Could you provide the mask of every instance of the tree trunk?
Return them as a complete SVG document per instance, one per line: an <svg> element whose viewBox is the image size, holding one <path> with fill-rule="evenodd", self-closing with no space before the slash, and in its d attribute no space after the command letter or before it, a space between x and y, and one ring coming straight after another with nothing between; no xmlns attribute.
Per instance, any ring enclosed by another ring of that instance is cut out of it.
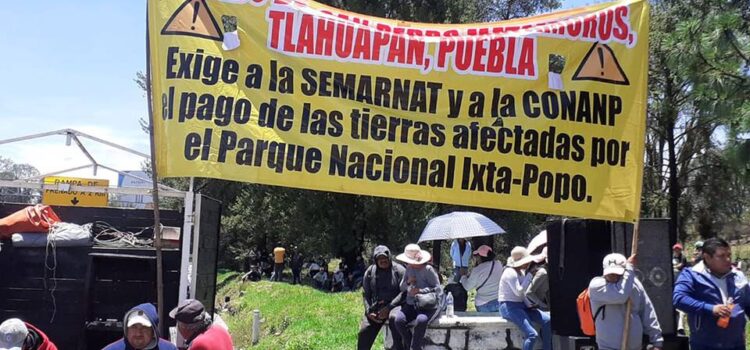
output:
<svg viewBox="0 0 750 350"><path fill-rule="evenodd" d="M678 175L678 170L676 156L676 146L674 136L674 127L673 127L667 129L668 160L669 176L669 188L668 192L669 196L669 216L672 223L669 227L669 234L670 244L674 244L677 240L679 224L679 203L681 191Z"/></svg>
<svg viewBox="0 0 750 350"><path fill-rule="evenodd" d="M670 69L665 69L663 74L665 79L663 109L661 118L665 124L664 128L666 135L666 144L668 155L668 167L669 171L668 186L668 200L669 216L672 224L669 227L669 235L670 243L674 244L677 240L680 225L679 206L681 191L679 180L677 157L677 147L675 137L675 130L677 119L677 111L675 97L676 92L674 89Z"/></svg>

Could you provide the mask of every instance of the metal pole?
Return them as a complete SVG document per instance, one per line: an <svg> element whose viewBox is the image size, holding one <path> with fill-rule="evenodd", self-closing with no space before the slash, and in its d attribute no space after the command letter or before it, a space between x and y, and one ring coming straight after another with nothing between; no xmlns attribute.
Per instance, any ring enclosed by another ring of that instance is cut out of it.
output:
<svg viewBox="0 0 750 350"><path fill-rule="evenodd" d="M257 308L253 312L253 321L252 330L253 328L252 337L252 344L255 345L259 342L260 336L260 312Z"/></svg>
<svg viewBox="0 0 750 350"><path fill-rule="evenodd" d="M164 304L163 281L162 241L159 207L158 178L156 162L156 151L154 130L153 101L151 87L152 75L151 77L150 52L150 47L148 17L148 0L147 3L146 51L147 57L146 71L147 79L146 83L149 121L150 150L151 156L151 167L152 175L154 215L154 245L156 252L156 264L157 274L156 278L157 288L157 307L159 319L162 320L161 334L165 334L163 326L167 324L164 320Z"/></svg>
<svg viewBox="0 0 750 350"><path fill-rule="evenodd" d="M630 316L632 309L632 299L628 298L626 305L625 319L622 342L621 343L621 350L628 350L628 345L630 326ZM631 248L631 255L633 256L637 255L639 235L639 221L635 221L634 228L632 239ZM628 293L632 293L632 290L624 292ZM635 278L635 276L632 277Z"/></svg>
<svg viewBox="0 0 750 350"><path fill-rule="evenodd" d="M178 303L190 297L188 290L190 289L189 278L189 271L191 248L190 250L193 235L194 207L194 177L190 178L189 190L185 194L184 209L185 207L181 251L181 259L180 280L178 300ZM184 340L179 332L177 332L176 343L179 346L184 346ZM194 290L190 291L194 294Z"/></svg>

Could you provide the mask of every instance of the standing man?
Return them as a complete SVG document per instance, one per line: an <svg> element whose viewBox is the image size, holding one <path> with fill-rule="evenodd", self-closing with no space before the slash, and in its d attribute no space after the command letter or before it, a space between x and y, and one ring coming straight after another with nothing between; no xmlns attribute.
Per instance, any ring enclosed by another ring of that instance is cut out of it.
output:
<svg viewBox="0 0 750 350"><path fill-rule="evenodd" d="M458 283L461 276L468 274L469 261L471 257L472 251L471 243L464 239L463 237L453 241L450 252L453 263L454 271L453 279L454 277L454 282Z"/></svg>
<svg viewBox="0 0 750 350"><path fill-rule="evenodd" d="M365 314L362 319L358 336L358 350L370 350L381 328L390 315L399 309L402 301L402 295L400 289L400 284L406 268L398 264L393 264L388 246L380 245L375 248L373 254L373 264L365 271L363 279L363 298ZM389 324L391 333L395 335L394 323Z"/></svg>
<svg viewBox="0 0 750 350"><path fill-rule="evenodd" d="M673 294L673 303L676 308L687 313L690 330L690 346L692 350L715 350L722 349L745 350L745 338L746 312L750 311L750 299L747 280L742 272L733 269L731 263L731 248L725 240L717 238L712 238L705 241L702 248L702 261L691 268L685 269L678 278Z"/></svg>
<svg viewBox="0 0 750 350"><path fill-rule="evenodd" d="M683 247L680 243L676 243L672 248L673 252L672 259L672 263L675 277L685 268L690 266L689 263L683 253Z"/></svg>
<svg viewBox="0 0 750 350"><path fill-rule="evenodd" d="M105 347L103 350L157 349L164 350L176 350L176 346L164 339L160 339L158 327L159 322L157 310L151 303L144 303L134 307L126 313L123 319L123 329L124 335L123 339L117 341Z"/></svg>
<svg viewBox="0 0 750 350"><path fill-rule="evenodd" d="M704 242L702 241L697 241L694 245L695 250L694 251L693 255L692 266L695 266L702 261L702 253Z"/></svg>
<svg viewBox="0 0 750 350"><path fill-rule="evenodd" d="M185 340L188 345L188 350L233 350L233 345L231 337L226 329L218 324L214 324L210 315L205 311L204 307L200 301L193 299L185 299L178 306L169 313L169 316L177 321L177 329Z"/></svg>
<svg viewBox="0 0 750 350"><path fill-rule="evenodd" d="M603 276L592 278L589 287L591 309L595 316L596 340L599 350L620 350L623 335L626 312L626 305L629 299L632 303L631 314L626 316L630 318L630 327L628 337L628 350L637 350L642 349L643 334L649 336L649 342L655 350L661 350L663 342L662 334L653 305L641 283L637 279L634 272L635 255L627 259L621 254L614 253L606 256L603 261Z"/></svg>
<svg viewBox="0 0 750 350"><path fill-rule="evenodd" d="M285 249L279 245L274 248L273 252L274 260L274 270L271 279L273 281L282 281L282 274L284 269L285 253Z"/></svg>
<svg viewBox="0 0 750 350"><path fill-rule="evenodd" d="M292 284L301 284L301 272L304 264L304 260L302 254L296 248L291 261L291 266L293 279L292 280Z"/></svg>

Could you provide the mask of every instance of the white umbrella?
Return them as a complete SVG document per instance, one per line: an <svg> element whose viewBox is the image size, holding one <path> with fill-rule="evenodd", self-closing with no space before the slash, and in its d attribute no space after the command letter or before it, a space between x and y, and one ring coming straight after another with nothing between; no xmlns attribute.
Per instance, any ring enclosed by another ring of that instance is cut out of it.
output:
<svg viewBox="0 0 750 350"><path fill-rule="evenodd" d="M536 236L532 239L527 248L527 250L530 254L534 254L538 253L537 250L540 251L543 247L547 245L547 231L543 230Z"/></svg>
<svg viewBox="0 0 750 350"><path fill-rule="evenodd" d="M434 240L449 240L463 238L493 235L507 232L494 222L485 216L474 212L453 212L448 214L442 215L431 219L422 232L418 242Z"/></svg>

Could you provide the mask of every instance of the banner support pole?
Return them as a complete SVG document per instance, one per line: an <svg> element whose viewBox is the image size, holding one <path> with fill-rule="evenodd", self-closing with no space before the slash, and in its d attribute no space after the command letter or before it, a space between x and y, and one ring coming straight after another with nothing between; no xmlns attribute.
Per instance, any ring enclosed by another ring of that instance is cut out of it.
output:
<svg viewBox="0 0 750 350"><path fill-rule="evenodd" d="M159 319L161 320L160 329L161 334L169 334L164 332L164 327L167 323L164 318L163 270L162 247L162 233L160 220L158 184L158 176L156 164L156 157L154 128L153 103L151 84L152 80L150 58L149 13L148 9L150 0L146 1L147 8L146 33L146 54L147 58L146 67L146 85L148 106L149 126L151 165L153 193L152 192L154 211L154 245L156 257L156 276L157 298L157 310Z"/></svg>
<svg viewBox="0 0 750 350"><path fill-rule="evenodd" d="M632 311L632 299L629 297L626 304L626 308L624 324L623 336L621 344L621 350L628 350L629 333L631 324L630 323L630 315ZM639 220L635 222L634 227L631 246L631 256L635 256L637 255L639 236ZM631 291L624 291L628 293L632 293L632 289ZM633 278L637 278L634 275Z"/></svg>

